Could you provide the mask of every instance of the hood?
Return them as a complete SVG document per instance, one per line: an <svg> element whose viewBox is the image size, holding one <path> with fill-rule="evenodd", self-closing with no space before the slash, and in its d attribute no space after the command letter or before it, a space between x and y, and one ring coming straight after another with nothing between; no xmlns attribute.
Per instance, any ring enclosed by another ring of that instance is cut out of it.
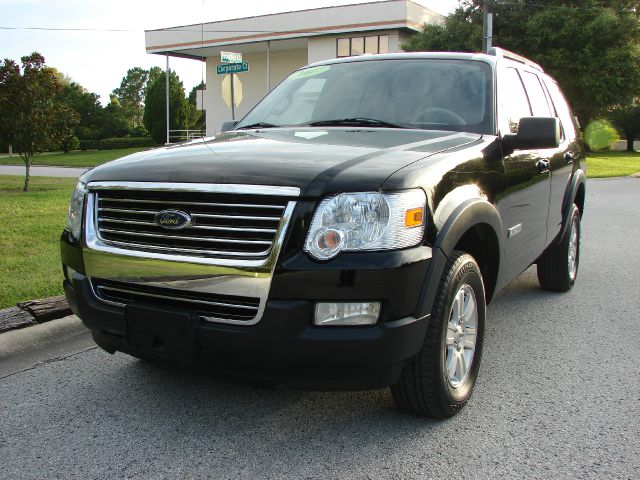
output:
<svg viewBox="0 0 640 480"><path fill-rule="evenodd" d="M237 184L292 186L300 188L303 196L320 196L329 192L379 190L386 179L395 172L414 162L441 152L475 142L481 138L480 134L424 130L341 128L280 128L230 132L177 145L137 153L95 168L85 177L87 181L136 181Z"/></svg>

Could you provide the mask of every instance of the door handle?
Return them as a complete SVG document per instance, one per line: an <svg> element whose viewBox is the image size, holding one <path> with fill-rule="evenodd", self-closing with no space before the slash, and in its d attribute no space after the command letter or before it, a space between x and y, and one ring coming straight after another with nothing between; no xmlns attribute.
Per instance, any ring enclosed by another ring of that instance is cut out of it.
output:
<svg viewBox="0 0 640 480"><path fill-rule="evenodd" d="M536 166L539 172L541 173L545 173L549 171L550 169L550 161L546 159L541 159L537 161Z"/></svg>
<svg viewBox="0 0 640 480"><path fill-rule="evenodd" d="M573 163L575 159L575 155L574 152L570 151L567 151L564 155L564 159L568 164L572 164Z"/></svg>

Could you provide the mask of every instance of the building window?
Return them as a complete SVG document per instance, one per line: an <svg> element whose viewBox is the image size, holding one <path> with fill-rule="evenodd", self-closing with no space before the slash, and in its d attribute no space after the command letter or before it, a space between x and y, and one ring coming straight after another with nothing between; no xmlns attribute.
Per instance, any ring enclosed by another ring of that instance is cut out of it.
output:
<svg viewBox="0 0 640 480"><path fill-rule="evenodd" d="M389 53L389 35L376 35L374 36L361 37L341 38L337 38L337 57L342 57L360 55L366 53L368 54Z"/></svg>
<svg viewBox="0 0 640 480"><path fill-rule="evenodd" d="M350 54L350 39L348 38L339 38L337 41L337 57L342 57L349 56Z"/></svg>

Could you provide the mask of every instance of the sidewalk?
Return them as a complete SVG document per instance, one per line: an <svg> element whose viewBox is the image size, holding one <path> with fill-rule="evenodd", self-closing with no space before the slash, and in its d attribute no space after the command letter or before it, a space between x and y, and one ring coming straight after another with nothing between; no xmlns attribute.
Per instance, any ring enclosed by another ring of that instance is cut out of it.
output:
<svg viewBox="0 0 640 480"><path fill-rule="evenodd" d="M31 166L31 176L65 177L76 178L78 177L88 170L88 168L56 167L54 166ZM0 165L0 175L12 175L25 176L25 167L18 165Z"/></svg>
<svg viewBox="0 0 640 480"><path fill-rule="evenodd" d="M90 333L76 316L73 315L22 329L9 331L0 335L0 379L31 368L40 363L50 361L57 358L63 358L90 349L96 348Z"/></svg>

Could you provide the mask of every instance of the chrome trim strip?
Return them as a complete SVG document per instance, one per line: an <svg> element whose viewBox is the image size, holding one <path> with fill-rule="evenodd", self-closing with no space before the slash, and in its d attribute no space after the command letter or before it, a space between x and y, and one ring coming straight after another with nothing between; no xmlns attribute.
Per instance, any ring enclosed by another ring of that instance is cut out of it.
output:
<svg viewBox="0 0 640 480"><path fill-rule="evenodd" d="M109 245L119 246L128 249L132 248L137 249L143 249L155 251L161 250L167 252L179 252L197 254L202 254L204 250L200 249L191 249L180 247L167 247L159 245L155 245L121 241L111 240L107 240ZM206 253L216 256L224 256L236 258L252 258L263 257L269 253L269 249L258 252L232 252L212 250L206 250ZM151 252L151 258L159 258L162 253ZM180 258L193 258L184 255ZM222 265L222 263L216 262L215 265Z"/></svg>
<svg viewBox="0 0 640 480"><path fill-rule="evenodd" d="M142 296L146 296L156 298L179 301L195 303L206 305L218 306L232 308L236 308L254 311L254 312L258 310L258 306L253 306L238 304L233 304L220 302L199 300L195 299L165 295L154 294L133 289L129 290L116 287L99 285L95 288L92 281L91 284L94 293L98 293L102 290L108 291L110 290L118 292L127 293ZM125 306L125 304L99 297L100 300L119 306Z"/></svg>
<svg viewBox="0 0 640 480"><path fill-rule="evenodd" d="M226 184L175 183L143 182L108 181L94 181L87 184L88 191L97 190L145 190L166 191L189 192L227 193L236 194L259 195L287 196L294 197L300 196L300 189L296 187L266 186L262 185Z"/></svg>
<svg viewBox="0 0 640 480"><path fill-rule="evenodd" d="M178 235L162 234L143 232L126 231L102 227L99 232L104 232L118 234L122 235L137 236L156 238L161 238L207 242L244 244L255 245L271 245L272 241L258 240L244 240L207 237L195 237ZM158 248L163 248L165 245L158 245ZM106 242L111 240L105 239Z"/></svg>

